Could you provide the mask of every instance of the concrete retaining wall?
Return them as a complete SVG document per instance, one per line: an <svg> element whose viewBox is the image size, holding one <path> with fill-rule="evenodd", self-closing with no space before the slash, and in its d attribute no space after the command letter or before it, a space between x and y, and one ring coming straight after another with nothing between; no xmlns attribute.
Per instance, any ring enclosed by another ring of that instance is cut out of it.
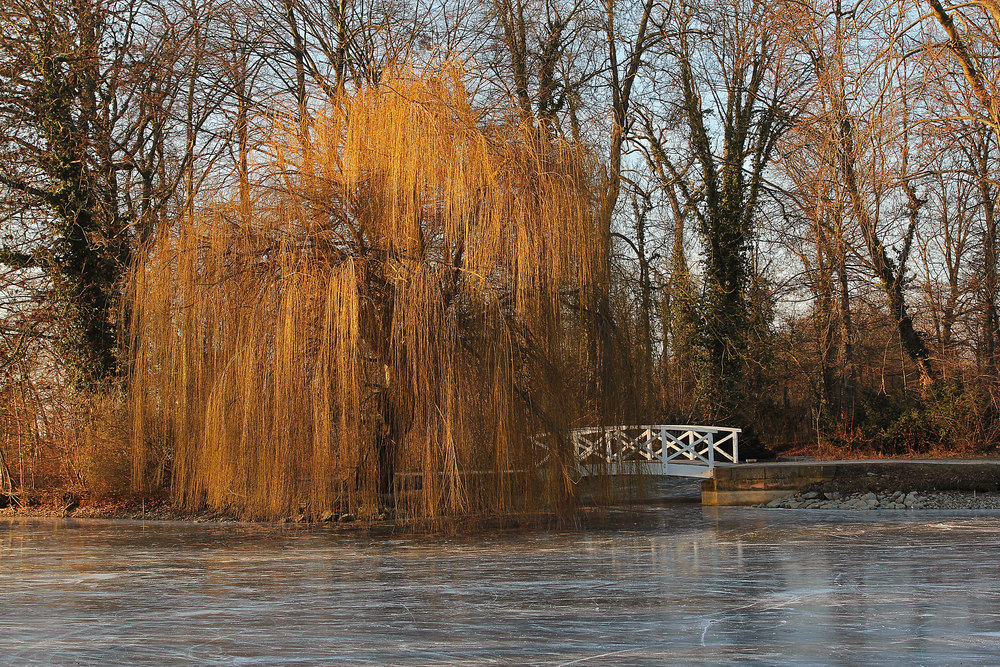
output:
<svg viewBox="0 0 1000 667"><path fill-rule="evenodd" d="M750 505L768 502L808 487L847 491L913 491L949 490L995 492L1000 490L1000 460L907 460L845 461L815 461L742 464L716 468L713 477L702 482L702 503L708 505Z"/></svg>

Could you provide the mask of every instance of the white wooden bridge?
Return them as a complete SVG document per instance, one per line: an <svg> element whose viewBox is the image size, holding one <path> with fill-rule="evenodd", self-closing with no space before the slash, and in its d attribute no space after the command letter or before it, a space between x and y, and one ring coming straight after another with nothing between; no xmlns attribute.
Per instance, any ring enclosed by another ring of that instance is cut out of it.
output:
<svg viewBox="0 0 1000 667"><path fill-rule="evenodd" d="M638 425L574 429L569 433L575 449L577 469L581 476L632 474L676 476L708 478L716 466L734 464L739 461L738 437L742 429L710 426L676 425ZM536 443L545 448L543 444L536 439Z"/></svg>

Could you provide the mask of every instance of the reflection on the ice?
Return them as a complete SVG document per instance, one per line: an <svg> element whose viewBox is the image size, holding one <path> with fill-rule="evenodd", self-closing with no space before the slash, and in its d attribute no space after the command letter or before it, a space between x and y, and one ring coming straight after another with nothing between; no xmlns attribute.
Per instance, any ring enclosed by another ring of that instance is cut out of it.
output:
<svg viewBox="0 0 1000 667"><path fill-rule="evenodd" d="M279 530L252 526L53 521L0 521L0 651L4 664L330 663L359 664L714 664L732 662L799 664L993 664L1000 650L1000 514L805 513L676 505L656 508L656 526L639 530L555 532L457 538L357 538L322 530Z"/></svg>

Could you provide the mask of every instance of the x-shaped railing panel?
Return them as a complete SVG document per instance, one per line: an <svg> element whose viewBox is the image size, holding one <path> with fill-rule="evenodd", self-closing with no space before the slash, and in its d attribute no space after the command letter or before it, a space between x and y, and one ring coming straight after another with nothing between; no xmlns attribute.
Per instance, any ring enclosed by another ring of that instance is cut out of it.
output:
<svg viewBox="0 0 1000 667"><path fill-rule="evenodd" d="M738 443L739 429L725 427L686 425L638 425L573 429L569 434L573 443L578 470L582 475L628 472L631 465L638 465L651 474L706 476L717 462L735 463L739 461ZM541 465L549 460L551 452L546 442L550 434L538 434L532 440L540 455L537 464Z"/></svg>
<svg viewBox="0 0 1000 667"><path fill-rule="evenodd" d="M576 448L578 465L582 466L606 464L660 462L666 471L672 465L700 466L713 469L717 460L738 463L738 436L740 429L721 427L678 425L643 425L577 429L570 432Z"/></svg>

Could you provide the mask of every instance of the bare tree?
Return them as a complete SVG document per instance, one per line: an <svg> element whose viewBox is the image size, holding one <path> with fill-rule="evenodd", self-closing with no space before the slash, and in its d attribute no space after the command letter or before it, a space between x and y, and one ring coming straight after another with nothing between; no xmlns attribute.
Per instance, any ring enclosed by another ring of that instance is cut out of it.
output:
<svg viewBox="0 0 1000 667"><path fill-rule="evenodd" d="M682 208L693 216L705 249L705 298L703 335L714 380L709 401L721 416L731 416L739 400L751 319L748 291L753 280L752 247L755 241L756 223L767 188L767 170L775 153L776 142L795 116L797 73L786 56L788 41L781 36L783 28L774 9L757 2L737 2L718 6L708 3L679 10L674 23L675 38L670 42L669 57L675 68L679 92L675 113L693 168L680 171L668 158L664 145L650 124L645 134L652 147L649 154L662 182L669 183L674 195L684 199L673 204L680 218Z"/></svg>

